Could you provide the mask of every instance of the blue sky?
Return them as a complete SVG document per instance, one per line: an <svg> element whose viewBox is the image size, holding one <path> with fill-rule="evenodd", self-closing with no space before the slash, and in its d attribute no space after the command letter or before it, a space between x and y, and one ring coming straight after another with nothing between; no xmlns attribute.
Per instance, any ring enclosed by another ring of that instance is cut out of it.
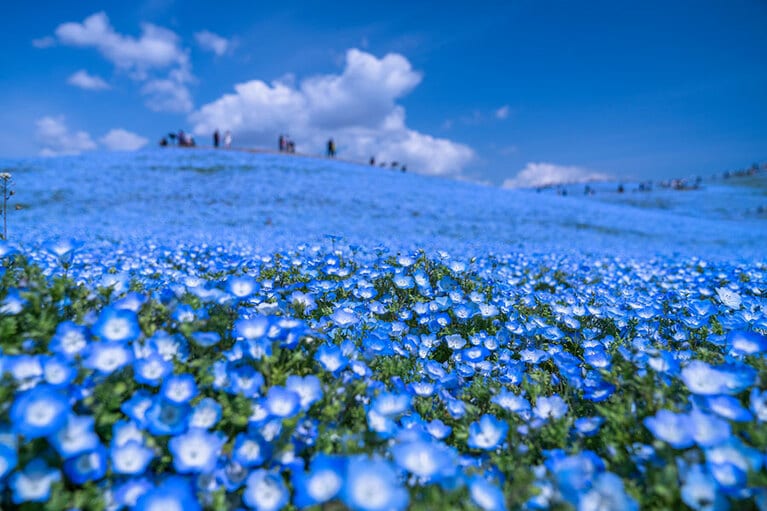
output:
<svg viewBox="0 0 767 511"><path fill-rule="evenodd" d="M659 179L717 172L767 160L767 4L760 1L710 2L446 2L286 2L228 2L223 5L193 1L150 0L143 2L9 3L0 22L5 49L0 55L0 156L13 157L141 147L153 144L165 133L183 128L196 133L199 142L208 144L211 129L232 129L236 145L274 145L278 133L286 132L295 138L299 151L319 152L326 137L334 135L342 157L405 161L414 171L463 177L501 184L521 184L532 175L560 178L606 176Z"/></svg>

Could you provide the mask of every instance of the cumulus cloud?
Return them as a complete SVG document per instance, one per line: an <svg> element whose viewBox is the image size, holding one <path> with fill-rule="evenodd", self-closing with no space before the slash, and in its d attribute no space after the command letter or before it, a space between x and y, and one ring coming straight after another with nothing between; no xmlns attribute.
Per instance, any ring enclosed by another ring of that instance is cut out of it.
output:
<svg viewBox="0 0 767 511"><path fill-rule="evenodd" d="M531 162L513 178L505 180L503 184L503 188L529 188L571 183L585 182L611 179L609 175L592 171L581 167L573 166L565 166L542 162L536 163Z"/></svg>
<svg viewBox="0 0 767 511"><path fill-rule="evenodd" d="M96 144L87 132L83 131L72 132L67 125L63 116L54 117L46 116L36 121L36 134L39 141L43 147L40 153L43 156L75 155L85 151L96 149Z"/></svg>
<svg viewBox="0 0 767 511"><path fill-rule="evenodd" d="M504 105L495 111L495 117L502 120L508 118L510 111L510 109L508 105Z"/></svg>
<svg viewBox="0 0 767 511"><path fill-rule="evenodd" d="M111 25L105 12L99 12L87 17L83 22L69 22L59 25L55 30L56 39L60 44L83 48L92 48L96 50L119 70L128 74L132 79L145 83L141 90L147 96L146 103L150 109L174 112L189 112L192 108L191 94L187 86L195 79L192 74L188 51L182 47L180 39L176 33L168 29L148 23L141 24L141 33L138 38L118 33Z"/></svg>
<svg viewBox="0 0 767 511"><path fill-rule="evenodd" d="M200 47L205 50L213 52L218 56L224 55L230 46L230 41L223 37L207 30L203 30L194 34L195 39Z"/></svg>
<svg viewBox="0 0 767 511"><path fill-rule="evenodd" d="M32 40L32 45L36 48L42 49L51 47L56 44L56 39L51 36L44 36L46 37L37 38Z"/></svg>
<svg viewBox="0 0 767 511"><path fill-rule="evenodd" d="M91 90L96 91L109 89L110 87L101 77L89 74L86 70L79 70L70 76L66 82L72 85L87 90Z"/></svg>
<svg viewBox="0 0 767 511"><path fill-rule="evenodd" d="M107 149L114 151L133 151L139 149L148 143L148 139L136 134L120 128L111 130L99 140Z"/></svg>
<svg viewBox="0 0 767 511"><path fill-rule="evenodd" d="M278 80L271 83L255 80L235 85L233 92L205 105L190 115L196 135L210 134L216 129L230 129L244 142L272 145L278 133L290 133L302 149L318 152L330 135L336 139L340 155L347 158L365 160L373 155L380 161L398 161L419 172L433 174L458 174L474 156L473 150L462 144L420 133L405 126L405 109L396 102L420 84L422 77L401 54L389 54L380 59L368 53L352 48L346 52L345 67L341 73L309 77L297 84L290 80Z"/></svg>

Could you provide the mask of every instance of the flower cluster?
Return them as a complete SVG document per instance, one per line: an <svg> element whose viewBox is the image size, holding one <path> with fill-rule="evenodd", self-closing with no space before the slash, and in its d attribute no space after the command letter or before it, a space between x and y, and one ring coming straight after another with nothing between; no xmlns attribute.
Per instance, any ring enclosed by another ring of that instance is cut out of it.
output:
<svg viewBox="0 0 767 511"><path fill-rule="evenodd" d="M667 260L627 261L619 259L485 254L472 258L314 246L259 256L237 247L136 245L110 251L60 239L33 250L0 242L0 373L0 508L46 502L49 509L254 509L260 511L328 505L366 511L423 508L632 510L649 505L669 509L721 509L767 506L767 361L766 266Z"/></svg>

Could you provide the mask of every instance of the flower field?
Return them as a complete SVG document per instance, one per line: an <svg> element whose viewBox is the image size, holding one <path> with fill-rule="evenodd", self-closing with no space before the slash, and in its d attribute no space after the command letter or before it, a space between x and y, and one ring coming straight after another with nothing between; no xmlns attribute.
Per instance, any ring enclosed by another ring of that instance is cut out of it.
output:
<svg viewBox="0 0 767 511"><path fill-rule="evenodd" d="M139 155L121 157L119 174L107 167L66 175L67 166L96 167L95 162L63 158L21 167L15 174L18 200L29 204L10 219L11 242L0 242L0 370L0 509L265 510L310 508L330 510L537 509L618 510L651 509L767 509L767 312L767 267L759 243L759 219L744 217L739 224L714 216L700 219L597 202L578 202L437 180L418 205L412 193L397 188L427 182L427 178L321 166L303 177L301 164L280 171L278 159L247 172L234 166L231 156L209 156L198 169L152 169ZM310 196L318 173L337 187ZM371 202L356 215L337 201ZM264 174L290 173L279 188ZM154 188L146 173L159 173L164 181ZM680 243L670 246L672 226ZM436 205L438 193L453 195Z"/></svg>

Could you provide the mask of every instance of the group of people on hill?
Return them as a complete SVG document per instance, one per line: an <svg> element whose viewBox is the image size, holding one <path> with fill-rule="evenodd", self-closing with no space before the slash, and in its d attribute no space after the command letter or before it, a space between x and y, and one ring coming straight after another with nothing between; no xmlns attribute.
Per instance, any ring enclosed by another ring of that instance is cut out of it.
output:
<svg viewBox="0 0 767 511"><path fill-rule="evenodd" d="M166 136L161 138L159 145L162 147L166 147L172 145L176 145L179 147L196 147L196 142L193 135L186 133L182 128L176 133L170 133ZM223 142L223 146L227 149L231 147L232 139L231 132L227 130L224 134L222 138L218 130L215 130L213 134L213 147L218 148Z"/></svg>
<svg viewBox="0 0 767 511"><path fill-rule="evenodd" d="M295 153L295 142L287 135L280 134L278 138L278 148L279 152Z"/></svg>
<svg viewBox="0 0 767 511"><path fill-rule="evenodd" d="M224 131L223 140L217 128L213 134L213 147L217 149L222 141L224 146L227 149L231 148L232 138L231 132L228 130Z"/></svg>
<svg viewBox="0 0 767 511"><path fill-rule="evenodd" d="M378 166L384 168L388 167L394 170L398 169L402 172L407 172L407 165L404 164L400 165L400 163L396 161L392 161L391 163L384 162L380 162ZM369 163L372 167L376 165L376 160L374 156L371 156Z"/></svg>

